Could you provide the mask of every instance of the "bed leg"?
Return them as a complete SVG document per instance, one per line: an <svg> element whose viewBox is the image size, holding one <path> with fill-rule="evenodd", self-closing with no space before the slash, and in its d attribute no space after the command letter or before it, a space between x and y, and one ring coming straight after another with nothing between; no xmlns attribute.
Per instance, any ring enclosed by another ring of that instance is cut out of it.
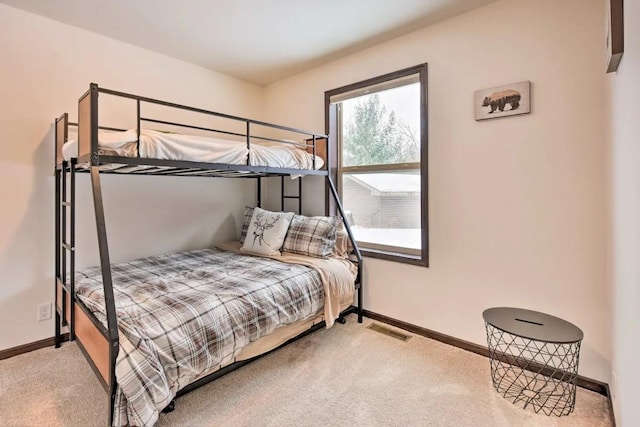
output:
<svg viewBox="0 0 640 427"><path fill-rule="evenodd" d="M340 315L336 320L337 323L341 324L345 324L346 322L346 318L344 316Z"/></svg>
<svg viewBox="0 0 640 427"><path fill-rule="evenodd" d="M110 402L109 412L108 417L108 426L113 426L114 418L114 404L115 400L114 396L110 396L109 402Z"/></svg>
<svg viewBox="0 0 640 427"><path fill-rule="evenodd" d="M361 285L358 289L358 306L357 311L358 319L358 323L363 323L363 296L362 287Z"/></svg>
<svg viewBox="0 0 640 427"><path fill-rule="evenodd" d="M54 306L56 311L55 314L55 335L54 344L55 348L60 348L61 344L60 325L61 321L60 316L57 311L57 306Z"/></svg>
<svg viewBox="0 0 640 427"><path fill-rule="evenodd" d="M173 400L160 412L165 413L169 413L174 411L175 407L175 400Z"/></svg>

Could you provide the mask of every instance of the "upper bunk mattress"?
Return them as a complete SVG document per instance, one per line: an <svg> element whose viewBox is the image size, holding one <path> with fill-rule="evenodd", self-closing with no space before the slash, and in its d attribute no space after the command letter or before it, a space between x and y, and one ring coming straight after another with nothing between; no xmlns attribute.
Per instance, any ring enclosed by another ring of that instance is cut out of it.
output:
<svg viewBox="0 0 640 427"><path fill-rule="evenodd" d="M179 160L239 165L246 165L248 154L251 166L265 166L278 168L307 169L313 169L313 155L291 144L263 142L251 142L249 150L246 146L246 142L201 136L162 132L149 129L141 129L140 138L140 157L168 160ZM129 157L137 157L137 130L129 130L124 132L99 132L99 148L102 154ZM78 156L78 140L70 140L63 145L62 152L65 161ZM316 169L320 169L325 164L320 156L316 156Z"/></svg>

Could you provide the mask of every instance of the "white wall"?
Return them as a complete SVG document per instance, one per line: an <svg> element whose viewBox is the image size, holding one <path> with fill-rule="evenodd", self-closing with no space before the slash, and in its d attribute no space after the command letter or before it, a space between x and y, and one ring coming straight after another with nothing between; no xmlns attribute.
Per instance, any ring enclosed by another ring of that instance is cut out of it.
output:
<svg viewBox="0 0 640 427"><path fill-rule="evenodd" d="M609 381L610 300L605 286L606 232L606 153L603 103L605 96L602 73L604 18L601 0L504 0L263 88L258 86L0 4L0 189L4 205L0 219L0 322L7 326L0 335L0 349L52 336L53 322L35 322L35 307L53 297L53 118L67 110L75 120L78 97L93 80L101 86L322 132L324 124L323 95L326 90L423 62L429 62L430 269L368 259L365 266L365 308L483 345L485 338L480 312L487 307L502 305L522 306L558 315L578 324L585 332L580 374ZM126 177L104 177L107 223L114 261L184 248L199 247L234 237L241 206L253 201L252 182L190 178ZM630 258L639 251L630 229L638 231L636 177L637 144L631 144L634 120L622 121L632 111L631 74L639 70L628 42L621 71L611 85L614 228L614 252L615 356L619 390L629 390L630 345L620 338L639 332L628 325L639 308L631 303L638 274ZM533 81L533 114L475 123L472 102L474 90L524 80ZM79 177L79 197L85 204L79 212L79 266L97 263L97 251L87 176ZM322 198L305 197L305 212L323 211ZM306 179L306 190L323 194L320 179ZM122 120L120 112L112 111L104 117Z"/></svg>
<svg viewBox="0 0 640 427"><path fill-rule="evenodd" d="M365 309L470 341L486 345L481 312L491 306L518 306L555 314L579 325L585 333L580 363L580 374L608 382L610 362L608 293L605 284L605 175L603 50L604 14L601 0L503 0L270 85L266 91L266 119L321 131L324 126L324 91L424 62L429 63L429 177L430 269L371 259L365 259ZM475 90L526 80L532 81L532 111L531 115L475 122L472 101ZM308 184L318 194L322 194L320 183ZM317 197L314 210L323 210L321 197Z"/></svg>
<svg viewBox="0 0 640 427"><path fill-rule="evenodd" d="M618 426L640 426L640 409L638 405L638 384L640 380L640 369L637 364L640 359L640 283L640 103L640 8L640 3L631 1L624 4L625 32L625 51L617 73L607 75L607 93L609 100L608 121L608 138L611 144L610 151L611 185L611 278L613 333L612 360L616 381L610 385L614 388L614 404Z"/></svg>
<svg viewBox="0 0 640 427"><path fill-rule="evenodd" d="M233 78L0 4L0 173L0 325L0 350L52 336L54 329L53 322L36 322L36 304L53 300L54 236L53 119L66 110L75 122L77 115L77 99L94 81L108 88L259 119L263 114L264 93L262 88ZM196 178L105 176L103 180L107 224L113 261L187 248L203 247L215 241L235 238L243 205L254 200L253 180L229 180ZM78 230L79 266L98 263L97 248L88 175L83 175L78 178L80 205ZM121 112L113 110L101 117L101 124L120 126L111 119L123 120Z"/></svg>

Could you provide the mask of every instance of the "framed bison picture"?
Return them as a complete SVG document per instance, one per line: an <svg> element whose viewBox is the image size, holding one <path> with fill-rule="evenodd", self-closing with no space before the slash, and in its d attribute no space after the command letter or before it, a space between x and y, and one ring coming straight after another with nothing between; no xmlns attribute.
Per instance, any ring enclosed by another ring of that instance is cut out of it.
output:
<svg viewBox="0 0 640 427"><path fill-rule="evenodd" d="M494 118L531 113L530 80L502 86L486 89L476 91L474 97L475 117L476 121Z"/></svg>

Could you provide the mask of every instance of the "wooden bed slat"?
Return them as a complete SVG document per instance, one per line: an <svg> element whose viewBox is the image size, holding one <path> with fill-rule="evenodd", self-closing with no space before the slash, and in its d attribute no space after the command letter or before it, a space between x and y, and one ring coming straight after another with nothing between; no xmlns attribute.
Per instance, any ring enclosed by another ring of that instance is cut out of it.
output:
<svg viewBox="0 0 640 427"><path fill-rule="evenodd" d="M56 130L55 135L56 139L55 144L56 144L55 151L55 165L61 164L63 160L62 148L67 139L68 125L68 116L65 112L56 122Z"/></svg>
<svg viewBox="0 0 640 427"><path fill-rule="evenodd" d="M69 293L65 291L65 310L64 317L65 321L70 322L71 314L71 302L70 293Z"/></svg>
<svg viewBox="0 0 640 427"><path fill-rule="evenodd" d="M109 345L106 339L96 327L78 304L74 303L75 315L75 328L76 338L79 340L103 378L106 384L109 384Z"/></svg>
<svg viewBox="0 0 640 427"><path fill-rule="evenodd" d="M78 157L88 154L91 154L91 120L92 114L91 95L89 91L79 102L78 107Z"/></svg>
<svg viewBox="0 0 640 427"><path fill-rule="evenodd" d="M62 286L60 281L57 281L56 289L57 295L57 300L58 304L57 309L62 313L63 304L62 302L64 297L65 302L64 306L65 310L63 318L67 322L69 322L70 316L70 308L71 306L70 295Z"/></svg>
<svg viewBox="0 0 640 427"><path fill-rule="evenodd" d="M71 295L69 292L65 292L65 296L64 296L66 303L66 307L64 313L64 319L68 322L72 321L71 320Z"/></svg>

